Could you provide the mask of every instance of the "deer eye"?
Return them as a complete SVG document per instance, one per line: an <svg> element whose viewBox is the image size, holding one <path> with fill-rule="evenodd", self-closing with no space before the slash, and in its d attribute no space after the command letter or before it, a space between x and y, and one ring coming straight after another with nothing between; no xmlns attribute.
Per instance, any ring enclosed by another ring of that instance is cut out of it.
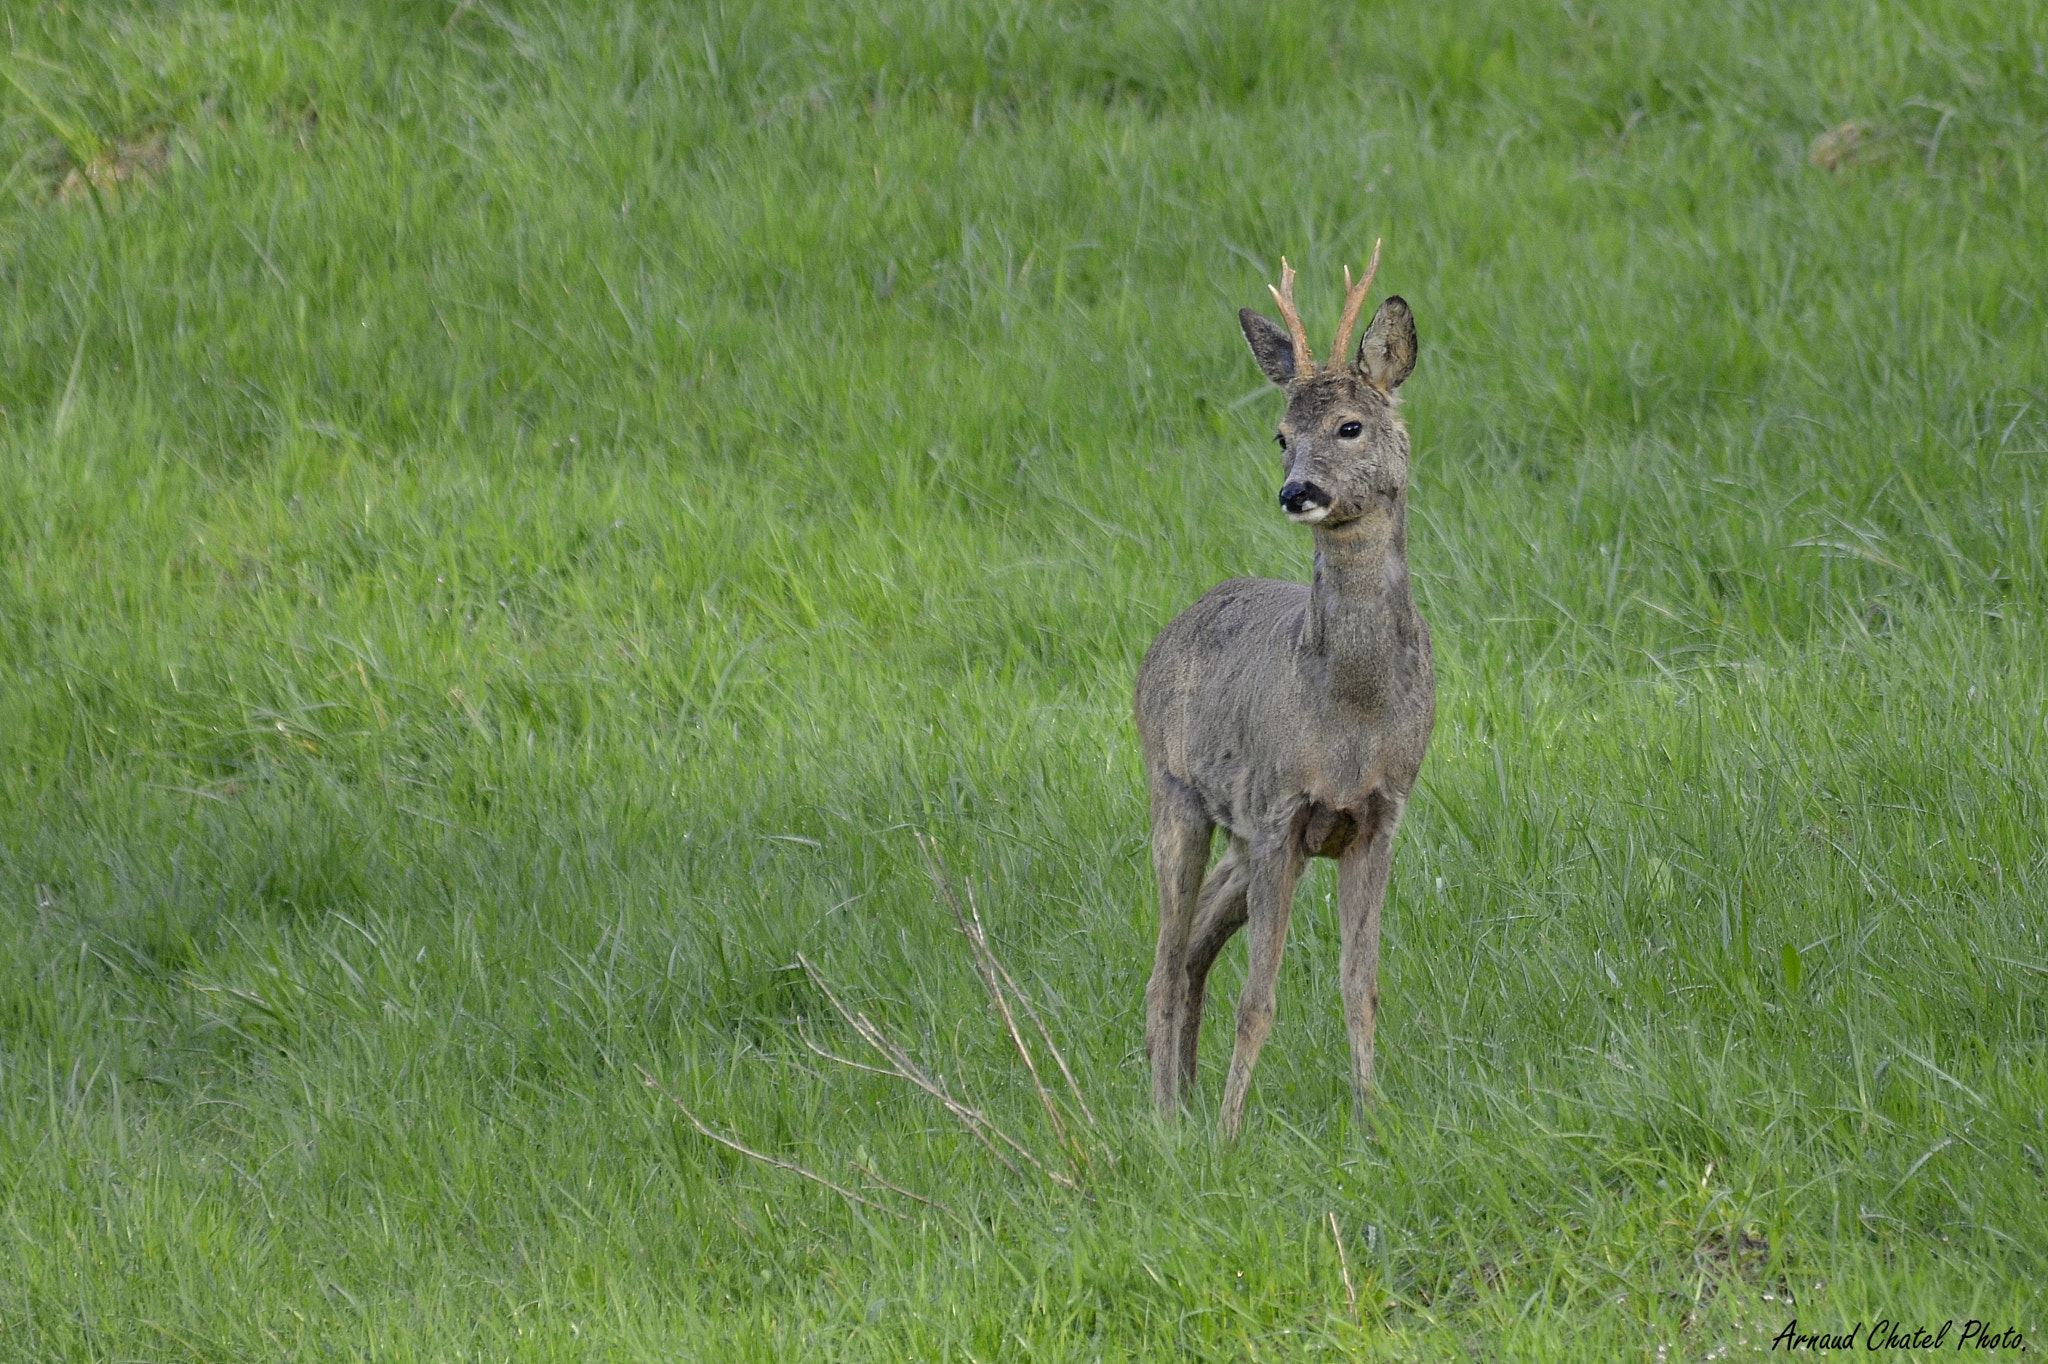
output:
<svg viewBox="0 0 2048 1364"><path fill-rule="evenodd" d="M1287 441L1285 435L1276 433L1275 439L1280 448L1284 451L1287 447Z"/></svg>
<svg viewBox="0 0 2048 1364"><path fill-rule="evenodd" d="M1356 439L1362 432L1362 423L1358 421L1350 421L1341 425L1338 431L1339 438L1348 439Z"/></svg>

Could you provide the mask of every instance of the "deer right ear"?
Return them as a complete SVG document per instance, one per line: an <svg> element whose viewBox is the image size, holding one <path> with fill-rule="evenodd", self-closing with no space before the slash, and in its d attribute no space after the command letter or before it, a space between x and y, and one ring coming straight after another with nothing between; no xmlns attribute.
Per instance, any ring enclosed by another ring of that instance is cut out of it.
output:
<svg viewBox="0 0 2048 1364"><path fill-rule="evenodd" d="M1264 375L1274 384L1284 386L1296 376L1294 349L1289 333L1277 323L1250 308L1242 308L1239 315L1241 327L1256 362Z"/></svg>

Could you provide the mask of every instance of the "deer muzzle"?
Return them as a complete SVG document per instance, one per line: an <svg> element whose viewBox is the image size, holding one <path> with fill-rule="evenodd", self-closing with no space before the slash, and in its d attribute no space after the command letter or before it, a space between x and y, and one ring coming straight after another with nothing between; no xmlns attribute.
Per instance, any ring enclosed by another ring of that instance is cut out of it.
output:
<svg viewBox="0 0 2048 1364"><path fill-rule="evenodd" d="M1311 524L1321 521L1329 515L1332 499L1327 492L1312 482L1292 481L1282 487L1279 494L1281 507L1290 520L1303 524Z"/></svg>

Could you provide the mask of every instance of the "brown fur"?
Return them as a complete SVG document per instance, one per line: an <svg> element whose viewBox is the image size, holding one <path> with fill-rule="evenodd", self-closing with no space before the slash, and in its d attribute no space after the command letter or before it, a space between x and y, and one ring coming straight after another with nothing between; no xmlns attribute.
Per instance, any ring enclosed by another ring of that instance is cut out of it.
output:
<svg viewBox="0 0 2048 1364"><path fill-rule="evenodd" d="M1139 668L1135 706L1150 791L1153 859L1162 903L1155 965L1147 991L1147 1039L1157 1105L1170 1116L1192 1087L1207 977L1218 953L1240 926L1251 925L1250 959L1220 1120L1227 1137L1241 1124L1253 1067L1273 1020L1275 986L1296 881L1308 856L1339 861L1342 996L1358 1100L1370 1103L1381 913L1394 835L1433 729L1435 700L1429 631L1412 600L1406 560L1406 491L1409 445L1394 393L1416 362L1415 329L1405 301L1384 301L1349 363L1335 354L1324 367L1298 365L1294 338L1259 313L1243 310L1240 321L1259 367L1285 391L1286 482L1327 497L1328 516L1316 525L1313 583L1237 578L1212 589L1161 631ZM1228 834L1228 848L1213 872L1203 875L1216 827ZM1359 435L1341 436L1347 422L1359 422Z"/></svg>

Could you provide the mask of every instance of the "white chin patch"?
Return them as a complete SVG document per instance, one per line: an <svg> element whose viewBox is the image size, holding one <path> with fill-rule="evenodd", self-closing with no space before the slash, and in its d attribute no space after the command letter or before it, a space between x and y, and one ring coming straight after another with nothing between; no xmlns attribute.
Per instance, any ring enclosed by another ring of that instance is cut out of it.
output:
<svg viewBox="0 0 2048 1364"><path fill-rule="evenodd" d="M1319 506L1300 512L1287 512L1288 519L1298 524L1313 524L1323 521L1329 514L1330 510L1329 506Z"/></svg>

